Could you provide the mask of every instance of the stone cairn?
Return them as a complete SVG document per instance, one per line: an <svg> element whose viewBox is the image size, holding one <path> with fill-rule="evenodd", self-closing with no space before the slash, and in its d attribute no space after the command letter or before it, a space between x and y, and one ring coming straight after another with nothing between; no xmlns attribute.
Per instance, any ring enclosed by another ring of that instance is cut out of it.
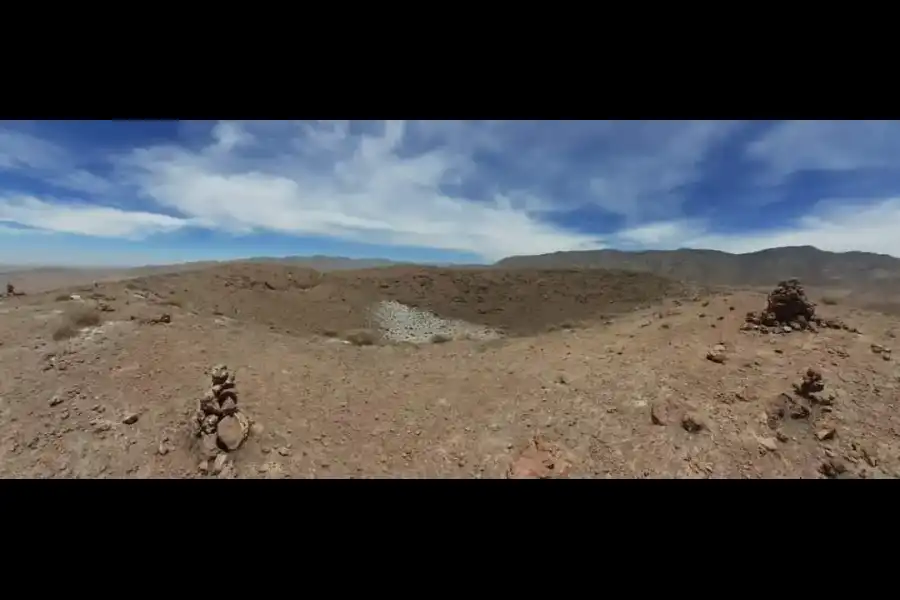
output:
<svg viewBox="0 0 900 600"><path fill-rule="evenodd" d="M252 422L239 408L237 391L235 385L235 373L223 365L215 365L209 372L213 385L200 400L192 420L192 430L194 437L199 438L202 461L199 470L219 475L227 474L230 468L226 452L238 450L249 436ZM211 467L209 461L214 461Z"/></svg>
<svg viewBox="0 0 900 600"><path fill-rule="evenodd" d="M816 305L808 299L803 288L798 279L794 278L779 283L775 289L768 295L767 305L764 311L747 313L744 325L740 328L745 331L758 331L762 333L789 333L795 331L817 331L818 327L826 327L836 329L851 329L838 319L827 319L816 316Z"/></svg>

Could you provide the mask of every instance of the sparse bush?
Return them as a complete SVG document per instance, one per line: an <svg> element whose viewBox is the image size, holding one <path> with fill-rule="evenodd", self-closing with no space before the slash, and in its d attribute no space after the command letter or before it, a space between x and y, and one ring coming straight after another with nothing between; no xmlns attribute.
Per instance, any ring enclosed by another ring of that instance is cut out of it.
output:
<svg viewBox="0 0 900 600"><path fill-rule="evenodd" d="M355 330L349 331L344 334L344 340L345 340L356 346L368 346L375 345L378 340L378 335L373 330L367 329L359 329Z"/></svg>
<svg viewBox="0 0 900 600"><path fill-rule="evenodd" d="M102 320L100 312L94 307L83 305L78 305L70 308L63 314L53 334L53 340L58 341L74 337L82 329L99 325Z"/></svg>
<svg viewBox="0 0 900 600"><path fill-rule="evenodd" d="M831 306L836 305L839 303L837 298L829 296L826 296L821 299L822 304Z"/></svg>
<svg viewBox="0 0 900 600"><path fill-rule="evenodd" d="M430 339L431 343L436 344L446 343L452 341L452 337L445 334L435 334Z"/></svg>
<svg viewBox="0 0 900 600"><path fill-rule="evenodd" d="M71 338L78 334L78 329L66 322L61 322L54 331L53 336L52 335L54 341L59 341Z"/></svg>

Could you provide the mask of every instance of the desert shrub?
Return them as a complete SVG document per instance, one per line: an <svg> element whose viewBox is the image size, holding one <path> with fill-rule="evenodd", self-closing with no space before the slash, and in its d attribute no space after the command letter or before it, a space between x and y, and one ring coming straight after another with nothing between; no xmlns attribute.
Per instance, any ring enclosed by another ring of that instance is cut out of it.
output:
<svg viewBox="0 0 900 600"><path fill-rule="evenodd" d="M826 296L821 299L822 304L831 306L833 305L837 305L838 301L836 297Z"/></svg>
<svg viewBox="0 0 900 600"><path fill-rule="evenodd" d="M53 339L59 341L73 337L82 329L99 325L102 320L100 312L94 307L83 305L78 305L70 308L64 312L53 334Z"/></svg>
<svg viewBox="0 0 900 600"><path fill-rule="evenodd" d="M368 346L375 345L378 340L378 335L373 330L367 329L358 329L349 331L344 334L343 339L356 346Z"/></svg>

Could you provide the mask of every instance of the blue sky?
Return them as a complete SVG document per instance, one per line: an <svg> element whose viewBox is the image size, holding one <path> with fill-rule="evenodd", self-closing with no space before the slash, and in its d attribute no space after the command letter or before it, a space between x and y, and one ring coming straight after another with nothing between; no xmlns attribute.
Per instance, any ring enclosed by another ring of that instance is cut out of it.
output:
<svg viewBox="0 0 900 600"><path fill-rule="evenodd" d="M511 255L598 248L640 249L709 248L741 252L786 245L811 245L834 251L863 250L900 256L900 121L392 121L388 122L300 121L0 121L0 264L125 265L292 254L322 254L429 261L480 262Z"/></svg>

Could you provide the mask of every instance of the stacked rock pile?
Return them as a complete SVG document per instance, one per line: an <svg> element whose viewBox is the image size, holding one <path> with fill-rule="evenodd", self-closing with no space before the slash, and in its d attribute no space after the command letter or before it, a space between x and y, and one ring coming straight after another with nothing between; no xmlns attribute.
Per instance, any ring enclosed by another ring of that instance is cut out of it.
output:
<svg viewBox="0 0 900 600"><path fill-rule="evenodd" d="M213 385L200 400L192 420L192 431L194 436L199 439L202 458L201 471L210 470L208 461L214 460L214 471L221 473L228 466L226 453L239 449L249 436L252 422L238 407L238 398L235 382L235 373L223 365L215 365L209 372Z"/></svg>
<svg viewBox="0 0 900 600"><path fill-rule="evenodd" d="M794 385L795 392L802 397L817 400L815 395L821 392L826 388L822 374L817 370L810 368L805 373L800 383Z"/></svg>
<svg viewBox="0 0 900 600"><path fill-rule="evenodd" d="M759 331L763 333L786 333L805 330L816 332L819 327L853 330L838 319L825 319L816 315L816 305L807 298L805 291L797 278L779 282L775 289L768 295L767 305L764 311L747 313L744 324L741 329L747 331Z"/></svg>

